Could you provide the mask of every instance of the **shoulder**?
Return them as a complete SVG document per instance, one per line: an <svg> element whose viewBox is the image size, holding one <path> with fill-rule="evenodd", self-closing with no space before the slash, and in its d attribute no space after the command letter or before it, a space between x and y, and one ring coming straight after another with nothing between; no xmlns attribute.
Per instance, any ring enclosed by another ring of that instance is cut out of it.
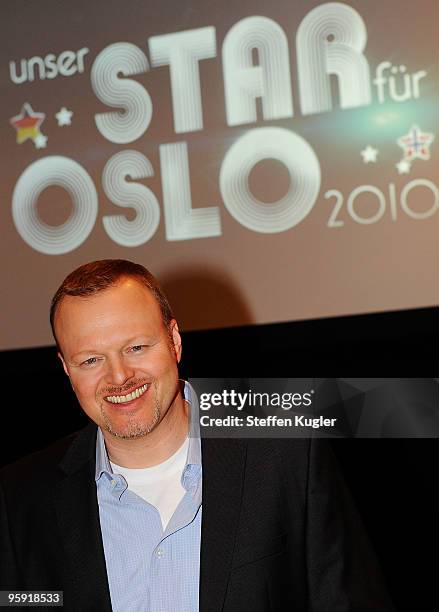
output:
<svg viewBox="0 0 439 612"><path fill-rule="evenodd" d="M203 450L215 449L215 453L228 456L233 449L240 449L244 452L245 460L260 466L269 465L275 466L280 463L282 467L307 468L309 462L321 454L325 455L329 452L327 440L312 438L241 438L206 438L202 439Z"/></svg>
<svg viewBox="0 0 439 612"><path fill-rule="evenodd" d="M278 462L283 469L294 466L297 470L300 467L305 468L308 464L311 452L311 447L317 441L306 438L273 438L271 439L250 439L248 445L248 453L250 457L255 457L255 460L269 463Z"/></svg>
<svg viewBox="0 0 439 612"><path fill-rule="evenodd" d="M329 483L340 479L340 471L332 450L329 440L324 438L311 437L307 438L287 438L248 440L247 462L255 469L271 475L278 474L281 479L288 487L293 486L305 491L319 482L329 487Z"/></svg>
<svg viewBox="0 0 439 612"><path fill-rule="evenodd" d="M93 424L88 424L85 428L56 441L46 448L26 456L13 463L6 466L0 469L0 484L4 487L22 487L29 483L36 481L40 482L51 480L57 476L60 472L60 467L65 459L73 453L78 454L75 450L82 454L84 460L90 457L96 437L96 426Z"/></svg>

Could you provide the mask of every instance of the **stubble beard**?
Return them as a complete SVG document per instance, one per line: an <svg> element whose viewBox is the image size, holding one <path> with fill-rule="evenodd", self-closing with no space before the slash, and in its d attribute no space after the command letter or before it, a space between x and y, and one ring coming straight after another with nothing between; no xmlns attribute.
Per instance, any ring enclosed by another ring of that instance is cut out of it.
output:
<svg viewBox="0 0 439 612"><path fill-rule="evenodd" d="M157 392L157 384L155 380L152 384L154 395L154 410L151 419L147 422L141 417L137 416L137 410L126 410L124 413L124 424L118 427L113 422L111 416L107 413L104 398L101 402L101 413L103 428L109 433L115 437L121 439L135 439L144 437L152 432L161 419L161 409Z"/></svg>

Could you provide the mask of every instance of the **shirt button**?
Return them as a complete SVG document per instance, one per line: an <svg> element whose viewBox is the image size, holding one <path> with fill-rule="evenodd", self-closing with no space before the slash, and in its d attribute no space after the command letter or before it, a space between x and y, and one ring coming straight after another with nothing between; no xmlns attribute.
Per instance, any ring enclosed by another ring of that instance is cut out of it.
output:
<svg viewBox="0 0 439 612"><path fill-rule="evenodd" d="M165 551L163 549L159 548L158 550L157 548L156 554L158 558L163 558L165 554Z"/></svg>
<svg viewBox="0 0 439 612"><path fill-rule="evenodd" d="M113 479L112 481L111 479L111 485L113 488L117 485L117 481Z"/></svg>

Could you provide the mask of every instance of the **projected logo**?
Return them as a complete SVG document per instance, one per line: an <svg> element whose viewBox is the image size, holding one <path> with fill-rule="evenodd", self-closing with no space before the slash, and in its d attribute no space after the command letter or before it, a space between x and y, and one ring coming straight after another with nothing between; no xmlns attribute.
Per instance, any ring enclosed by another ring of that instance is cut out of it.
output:
<svg viewBox="0 0 439 612"><path fill-rule="evenodd" d="M404 154L403 159L410 162L416 159L425 160L430 160L430 146L434 139L434 135L429 133L424 133L416 126L412 126L408 134L398 139L398 144L403 148Z"/></svg>
<svg viewBox="0 0 439 612"><path fill-rule="evenodd" d="M27 82L32 82L36 80L43 80L47 79L51 80L59 76L69 77L79 73L83 73L85 68L84 59L89 52L89 48L83 48L75 52L66 49L57 56L51 52L44 57L34 56L28 59L22 58L19 63L14 61L10 61L9 66L10 79L15 84L20 85Z"/></svg>
<svg viewBox="0 0 439 612"><path fill-rule="evenodd" d="M367 30L361 15L346 3L330 2L318 6L305 15L297 29L296 38L298 101L293 98L289 43L285 30L273 20L263 16L248 16L234 24L223 39L221 53L227 128L242 127L222 160L219 169L219 189L224 207L237 223L254 232L272 234L292 230L308 217L316 205L322 181L319 157L306 138L288 127L270 126L248 127L258 122L258 103L264 122L292 120L298 109L303 117L332 112L334 108L332 78L337 80L339 107L343 110L417 100L427 71L409 72L405 66L385 61L378 63L373 79L366 54ZM111 109L95 114L95 124L100 137L123 147L108 160L102 172L102 188L108 200L121 209L134 211L134 215L118 214L102 215L101 223L110 240L123 247L135 247L146 243L156 234L163 213L165 237L168 242L217 237L223 234L222 210L218 203L194 207L189 173L190 145L182 140L159 145L160 168L155 168L143 152L125 148L146 135L154 113L152 97L144 85L133 78L146 73L153 68L167 66L169 71L174 133L180 135L203 131L203 95L200 76L200 63L218 56L215 26L207 27L154 36L148 38L149 60L144 50L129 42L116 42L103 49L93 61L90 73L91 87L99 101ZM14 190L12 208L14 223L23 240L37 251L53 255L65 253L77 248L88 238L96 223L99 212L97 189L88 171L75 160L65 156L49 155L30 164L20 176ZM394 218L397 197L395 184L390 183L388 196L372 184L359 186L346 197L334 188L323 193L325 199L335 198L335 204L327 224L329 228L342 227L346 222L339 214L346 209L350 220L365 225L379 221L388 209ZM268 205L251 191L250 174L257 164L268 159L279 161L288 171L289 185L283 196ZM53 185L63 188L72 200L72 213L65 223L56 227L44 223L38 214L37 204L42 191ZM407 148L397 166L398 173L408 173L414 159L421 159L433 141L433 135L413 128L397 142ZM418 187L430 190L433 196L432 212L439 206L438 188L428 179L416 179L402 189L399 202L404 210L411 210L410 192ZM50 62L55 61L59 75L66 71L66 56L56 59L46 57L40 61L40 79L47 78ZM370 167L380 161L379 149L370 141L361 151L362 161ZM362 195L377 202L378 210L367 217L358 208L358 198ZM153 177L159 170L161 179L162 203L152 190L140 181ZM36 63L23 61L20 77L15 65L13 82L35 78L31 68ZM59 126L71 125L72 112L63 107L56 116ZM79 72L84 69L85 48L69 59ZM412 218L421 218L415 209ZM37 134L32 139L37 147Z"/></svg>
<svg viewBox="0 0 439 612"><path fill-rule="evenodd" d="M392 221L396 221L400 211L409 217L416 220L426 219L434 215L439 208L439 191L435 183L427 179L417 179L407 183L398 195L395 183L388 183L388 194L372 185L364 185L352 190L346 201L343 193L338 190L328 190L324 197L336 199L327 224L328 228L336 228L345 226L345 221L342 217L342 212L345 208L349 219L361 225L368 225L376 223L385 217L387 211ZM424 133L416 126L412 126L407 134L397 139L397 143L403 150L403 158L394 165L400 175L410 173L412 162L417 159L426 161L430 160L430 146L434 140L434 135L430 133ZM419 188L431 192L431 205L424 210L418 210L410 203L416 199L410 195L412 191ZM365 164L374 163L379 163L379 150L368 144L360 153ZM358 203L365 198L374 198L376 205L376 210L367 216L360 213Z"/></svg>
<svg viewBox="0 0 439 612"><path fill-rule="evenodd" d="M403 150L403 157L395 166L400 174L405 174L409 172L411 167L411 162L417 159L428 161L430 158L430 146L434 139L434 135L430 133L424 133L416 126L412 126L409 133L397 139L397 143ZM377 149L368 144L361 152L364 163L376 163L379 153Z"/></svg>
<svg viewBox="0 0 439 612"><path fill-rule="evenodd" d="M10 123L16 129L16 139L18 145L28 140L32 140L36 148L42 148L46 147L47 141L47 137L41 132L40 127L45 118L45 113L34 112L30 104L26 103L25 102L20 113L10 119Z"/></svg>

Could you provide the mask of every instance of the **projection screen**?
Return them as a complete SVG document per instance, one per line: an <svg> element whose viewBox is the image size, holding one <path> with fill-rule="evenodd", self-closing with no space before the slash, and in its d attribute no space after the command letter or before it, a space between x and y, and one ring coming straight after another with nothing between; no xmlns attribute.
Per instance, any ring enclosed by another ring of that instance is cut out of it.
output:
<svg viewBox="0 0 439 612"><path fill-rule="evenodd" d="M163 282L184 330L307 319L437 305L439 297L436 263L439 258L439 206L436 128L438 121L437 3L432 0L405 2L394 0L337 2L237 0L233 3L186 0L174 1L13 1L2 2L2 153L1 210L3 281L1 350L52 344L47 315L51 296L68 271L89 260L124 257L144 264Z"/></svg>

